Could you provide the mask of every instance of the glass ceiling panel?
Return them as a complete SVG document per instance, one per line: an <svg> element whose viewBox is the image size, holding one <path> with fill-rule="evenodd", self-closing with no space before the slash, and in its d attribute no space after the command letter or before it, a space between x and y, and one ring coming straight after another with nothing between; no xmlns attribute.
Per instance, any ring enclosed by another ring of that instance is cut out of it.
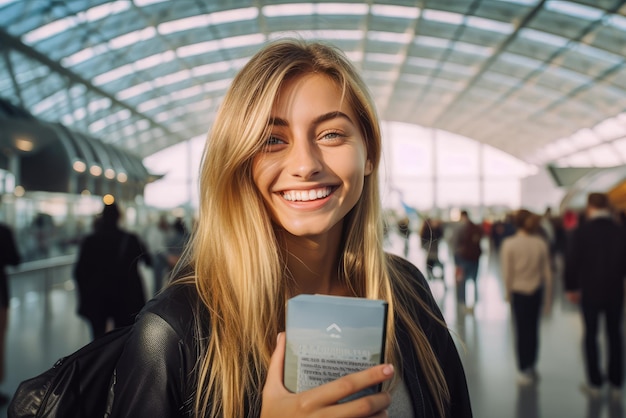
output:
<svg viewBox="0 0 626 418"><path fill-rule="evenodd" d="M367 38L374 41L386 42L403 44L404 45L409 43L413 39L413 35L409 33L385 32L375 31L371 31L367 33Z"/></svg>
<svg viewBox="0 0 626 418"><path fill-rule="evenodd" d="M113 2L94 7L83 12L53 21L47 24L27 33L22 36L21 40L28 45L32 45L37 42L69 30L74 27L84 23L92 23L96 21L128 10L131 6L131 2Z"/></svg>
<svg viewBox="0 0 626 418"><path fill-rule="evenodd" d="M539 31L534 29L523 28L518 31L520 37L529 40L534 41L540 44L546 44L554 46L561 48L566 46L570 41L569 39Z"/></svg>
<svg viewBox="0 0 626 418"><path fill-rule="evenodd" d="M608 25L614 27L623 31L626 31L626 16L616 15L614 14L604 19L604 21Z"/></svg>
<svg viewBox="0 0 626 418"><path fill-rule="evenodd" d="M421 9L417 7L410 7L393 5L373 4L370 9L370 10L373 15L380 16L397 18L410 19L417 19L420 15Z"/></svg>
<svg viewBox="0 0 626 418"><path fill-rule="evenodd" d="M622 160L626 162L626 137L621 139L617 140L612 143L614 147L619 153L622 159Z"/></svg>
<svg viewBox="0 0 626 418"><path fill-rule="evenodd" d="M609 118L595 126L592 130L603 140L612 140L626 135L626 125L617 118Z"/></svg>
<svg viewBox="0 0 626 418"><path fill-rule="evenodd" d="M422 13L422 17L427 20L428 20L455 25L459 25L463 24L464 20L464 15L456 13L438 10L428 9L424 9Z"/></svg>
<svg viewBox="0 0 626 418"><path fill-rule="evenodd" d="M315 8L313 4L309 3L302 3L300 4L289 4L269 5L263 6L262 10L262 14L267 17L297 16L302 15L306 16L311 15L315 13Z"/></svg>
<svg viewBox="0 0 626 418"><path fill-rule="evenodd" d="M609 144L602 144L604 145L599 145L590 149L589 154L595 166L602 167L609 167L623 164L624 162L615 151L614 147Z"/></svg>
<svg viewBox="0 0 626 418"><path fill-rule="evenodd" d="M556 12L589 21L595 21L601 19L605 12L599 9L580 4L574 4L574 3L557 0L548 0L545 5L545 9Z"/></svg>
<svg viewBox="0 0 626 418"><path fill-rule="evenodd" d="M508 22L502 22L490 19L487 19L475 16L468 16L465 22L468 26L483 30L495 32L503 34L509 34L513 32L515 28L514 25Z"/></svg>

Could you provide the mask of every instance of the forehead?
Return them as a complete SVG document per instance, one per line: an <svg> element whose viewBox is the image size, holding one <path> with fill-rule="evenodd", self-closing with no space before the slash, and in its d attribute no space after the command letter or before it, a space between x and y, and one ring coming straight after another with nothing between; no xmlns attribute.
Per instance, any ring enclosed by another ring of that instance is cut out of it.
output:
<svg viewBox="0 0 626 418"><path fill-rule="evenodd" d="M317 73L307 73L286 79L282 84L273 105L272 110L273 116L289 117L320 111L340 110L344 112L351 112L351 109L343 94L342 90L336 81L326 75Z"/></svg>

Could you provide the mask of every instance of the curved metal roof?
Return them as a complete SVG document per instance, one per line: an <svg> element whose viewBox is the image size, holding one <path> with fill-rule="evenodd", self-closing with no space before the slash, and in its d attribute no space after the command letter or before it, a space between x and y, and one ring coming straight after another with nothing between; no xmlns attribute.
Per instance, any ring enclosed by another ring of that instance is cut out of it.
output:
<svg viewBox="0 0 626 418"><path fill-rule="evenodd" d="M219 0L177 1L146 0L0 0L0 96L20 105L42 119L59 122L145 157L175 143L205 134L234 75L267 39L294 35L331 42L342 48L361 70L376 99L381 119L438 128L476 139L531 163L564 162L581 150L590 150L613 159L614 166L626 162L626 71L626 1L604 0L557 1L551 0L412 0L323 2Z"/></svg>

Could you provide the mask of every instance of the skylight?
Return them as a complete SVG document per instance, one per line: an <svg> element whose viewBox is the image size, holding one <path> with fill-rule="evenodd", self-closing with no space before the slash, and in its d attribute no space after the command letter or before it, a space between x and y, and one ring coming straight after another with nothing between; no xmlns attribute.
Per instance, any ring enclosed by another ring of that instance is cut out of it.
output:
<svg viewBox="0 0 626 418"><path fill-rule="evenodd" d="M370 8L372 15L378 16L398 18L409 19L415 19L419 17L421 9L415 7L399 6L395 5L373 4Z"/></svg>
<svg viewBox="0 0 626 418"><path fill-rule="evenodd" d="M464 20L464 15L456 13L444 11L435 10L431 9L424 9L422 13L422 17L427 20L434 21L456 25L461 25Z"/></svg>
<svg viewBox="0 0 626 418"><path fill-rule="evenodd" d="M168 74L164 76L157 77L153 82L156 87L161 87L177 83L191 78L191 71L187 69L176 72Z"/></svg>
<svg viewBox="0 0 626 418"><path fill-rule="evenodd" d="M253 7L244 8L221 11L208 14L198 15L188 17L167 22L158 25L157 29L159 33L165 35L197 28L204 28L213 25L256 19L258 15L258 8Z"/></svg>
<svg viewBox="0 0 626 418"><path fill-rule="evenodd" d="M177 49L176 51L176 55L181 58L193 56L230 48L255 45L263 43L265 40L265 35L256 33L256 34L244 35L203 42L184 46Z"/></svg>
<svg viewBox="0 0 626 418"><path fill-rule="evenodd" d="M259 32L254 34L246 35L230 37L220 39L220 43L222 48L227 49L238 47L257 45L262 44L265 40L265 36Z"/></svg>
<svg viewBox="0 0 626 418"><path fill-rule="evenodd" d="M520 55L514 54L508 52L504 52L499 55L499 59L507 63L512 65L519 66L530 69L536 69L540 67L544 64L543 62L535 59Z"/></svg>
<svg viewBox="0 0 626 418"><path fill-rule="evenodd" d="M269 5L263 6L262 10L262 14L267 17L299 16L303 15L306 16L311 15L315 13L315 9L313 4L309 3L302 3L300 4L291 4Z"/></svg>
<svg viewBox="0 0 626 418"><path fill-rule="evenodd" d="M204 76L205 75L219 73L228 71L231 67L228 61L221 61L219 62L213 63L195 67L191 69L191 72L194 77Z"/></svg>
<svg viewBox="0 0 626 418"><path fill-rule="evenodd" d="M124 65L102 74L96 76L92 79L93 85L99 86L110 82L131 74L134 72L133 67L133 63Z"/></svg>
<svg viewBox="0 0 626 418"><path fill-rule="evenodd" d="M438 64L438 61L436 60L425 58L410 57L407 59L407 63L412 66L414 66L420 68L427 68L432 69L437 68Z"/></svg>
<svg viewBox="0 0 626 418"><path fill-rule="evenodd" d="M573 167L586 167L593 166L589 154L586 152L580 152L578 153L567 157L562 160L566 165Z"/></svg>
<svg viewBox="0 0 626 418"><path fill-rule="evenodd" d="M621 30L626 31L626 17L620 15L614 14L612 15L607 17L605 20L606 23L611 26Z"/></svg>
<svg viewBox="0 0 626 418"><path fill-rule="evenodd" d="M143 83L137 84L127 89L126 89L119 92L114 96L119 100L123 101L132 97L134 97L151 90L155 88L154 87L151 81L144 81Z"/></svg>
<svg viewBox="0 0 626 418"><path fill-rule="evenodd" d="M116 38L111 39L108 44L111 49L118 49L126 47L135 44L139 42L148 40L154 37L157 33L156 29L152 26L145 27L146 28L128 33L120 36Z"/></svg>
<svg viewBox="0 0 626 418"><path fill-rule="evenodd" d="M356 30L307 30L305 31L283 31L273 32L268 35L268 39L273 40L288 37L300 37L305 40L326 39L335 41L348 40L361 40L364 32Z"/></svg>
<svg viewBox="0 0 626 418"><path fill-rule="evenodd" d="M626 137L613 142L612 143L613 147L620 153L622 159L626 162Z"/></svg>
<svg viewBox="0 0 626 418"><path fill-rule="evenodd" d="M134 62L134 70L143 70L174 60L176 57L173 51L165 51L165 52L153 55Z"/></svg>
<svg viewBox="0 0 626 418"><path fill-rule="evenodd" d="M532 29L526 28L522 28L519 32L519 36L523 38L543 44L547 44L561 48L566 46L570 42L569 39Z"/></svg>
<svg viewBox="0 0 626 418"><path fill-rule="evenodd" d="M578 148L584 148L592 146L597 144L601 142L599 138L591 129L586 128L578 131L571 136L572 143Z"/></svg>
<svg viewBox="0 0 626 418"><path fill-rule="evenodd" d="M446 49L450 44L449 39L439 38L427 36L420 36L415 37L414 44L437 48Z"/></svg>
<svg viewBox="0 0 626 418"><path fill-rule="evenodd" d="M466 24L471 27L477 28L482 30L495 32L503 34L511 34L514 30L514 25L508 22L502 22L495 20L491 19L487 19L475 16L468 16L466 20Z"/></svg>
<svg viewBox="0 0 626 418"><path fill-rule="evenodd" d="M594 163L594 165L598 166L609 167L618 165L623 164L623 161L615 151L612 145L608 144L603 144L592 148L588 151L591 158Z"/></svg>
<svg viewBox="0 0 626 418"><path fill-rule="evenodd" d="M396 65L402 63L404 59L404 56L396 54L371 53L370 53L366 53L366 61L385 63L386 64L392 64Z"/></svg>
<svg viewBox="0 0 626 418"><path fill-rule="evenodd" d="M144 7L150 5L165 2L170 0L133 0L135 6L140 7Z"/></svg>
<svg viewBox="0 0 626 418"><path fill-rule="evenodd" d="M454 50L459 52L486 57L491 55L493 52L493 48L459 41L456 41L453 46Z"/></svg>
<svg viewBox="0 0 626 418"><path fill-rule="evenodd" d="M71 67L86 61L96 56L106 53L108 49L106 44L100 44L92 47L86 48L71 55L62 59L61 61L63 66L67 67Z"/></svg>
<svg viewBox="0 0 626 418"><path fill-rule="evenodd" d="M369 11L369 6L364 3L316 3L315 6L316 11L318 14L339 15L366 15Z"/></svg>
<svg viewBox="0 0 626 418"><path fill-rule="evenodd" d="M612 65L616 65L621 63L625 59L623 57L595 47L581 43L577 43L573 49L580 53L584 55L598 60L602 60Z"/></svg>
<svg viewBox="0 0 626 418"><path fill-rule="evenodd" d="M367 38L374 41L387 42L403 44L404 45L409 43L413 39L413 35L409 33L388 32L374 31L367 31Z"/></svg>
<svg viewBox="0 0 626 418"><path fill-rule="evenodd" d="M605 13L602 10L580 4L576 4L570 1L550 0L545 4L546 11L548 10L574 17L589 21L595 21L601 19Z"/></svg>
<svg viewBox="0 0 626 418"><path fill-rule="evenodd" d="M64 18L56 20L48 24L41 26L34 30L23 35L21 40L25 43L31 45L46 38L53 36L72 28L83 22L93 22L112 15L120 13L130 8L130 3L127 1L115 1L103 4Z"/></svg>
<svg viewBox="0 0 626 418"><path fill-rule="evenodd" d="M188 45L180 47L176 50L176 55L180 58L188 57L202 54L219 50L219 40L212 40Z"/></svg>
<svg viewBox="0 0 626 418"><path fill-rule="evenodd" d="M597 125L592 129L598 136L604 140L612 140L626 135L626 126L622 123L616 118L610 118L605 120Z"/></svg>

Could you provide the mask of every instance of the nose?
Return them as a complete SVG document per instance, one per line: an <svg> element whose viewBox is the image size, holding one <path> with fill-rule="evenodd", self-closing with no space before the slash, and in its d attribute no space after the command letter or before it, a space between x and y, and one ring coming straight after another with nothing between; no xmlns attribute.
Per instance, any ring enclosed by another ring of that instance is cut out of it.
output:
<svg viewBox="0 0 626 418"><path fill-rule="evenodd" d="M298 140L294 140L292 144L287 163L290 175L304 179L308 179L316 175L322 170L323 164L320 150L315 145L313 142L307 139L300 139Z"/></svg>

